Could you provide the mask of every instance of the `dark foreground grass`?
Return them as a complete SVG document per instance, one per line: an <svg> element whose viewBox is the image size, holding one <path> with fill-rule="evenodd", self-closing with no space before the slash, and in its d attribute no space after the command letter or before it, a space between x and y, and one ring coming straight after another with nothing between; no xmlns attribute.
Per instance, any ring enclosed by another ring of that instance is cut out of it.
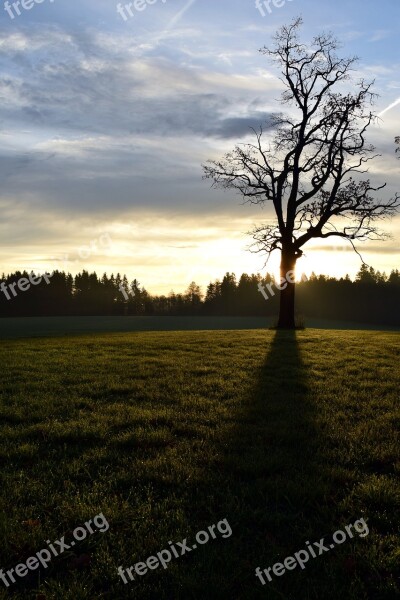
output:
<svg viewBox="0 0 400 600"><path fill-rule="evenodd" d="M148 333L4 342L2 346L0 459L1 463L0 566L8 570L47 546L46 540L57 540L102 511L111 526L107 533L96 533L53 561L47 570L35 571L6 590L0 581L0 598L73 600L116 599L185 599L392 600L400 595L399 376L400 337L392 333L307 330L295 333L274 331ZM159 568L124 586L115 569L120 565L128 567L187 537L192 544L197 532L226 517L232 529L232 537L213 540L169 564L167 571ZM264 569L305 547L305 541L318 541L362 517L367 521L370 533L364 538L356 536L310 562L262 586L254 574L257 566Z"/></svg>

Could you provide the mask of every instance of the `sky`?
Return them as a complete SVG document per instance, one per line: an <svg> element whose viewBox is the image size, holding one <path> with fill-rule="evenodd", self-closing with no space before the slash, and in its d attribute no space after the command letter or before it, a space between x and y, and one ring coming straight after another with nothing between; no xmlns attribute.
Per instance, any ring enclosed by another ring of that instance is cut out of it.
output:
<svg viewBox="0 0 400 600"><path fill-rule="evenodd" d="M151 293L183 292L192 280L204 287L227 271L237 273L277 272L279 256L274 256L265 268L265 258L247 251L252 239L247 233L255 224L273 219L272 211L246 204L231 191L214 190L202 177L202 163L220 157L236 145L249 139L250 127L258 127L272 112L282 110L279 100L282 89L276 69L258 50L270 44L277 29L299 15L303 17L302 39L307 42L322 31L332 31L342 44L341 55L358 55L358 76L375 81L374 90L379 95L374 108L382 117L371 129L368 139L382 156L371 165L369 177L376 184L387 182L387 195L400 191L400 161L396 158L394 136L400 135L399 0L276 0L258 10L252 0L136 0L130 10L112 0L24 0L15 6L0 1L0 184L0 272L64 268L74 274L84 269L100 273L126 273L129 279L136 278ZM357 274L361 261L348 245L330 241L326 246L317 241L298 263L298 273ZM359 245L365 262L383 271L399 268L400 216L385 225L393 239Z"/></svg>

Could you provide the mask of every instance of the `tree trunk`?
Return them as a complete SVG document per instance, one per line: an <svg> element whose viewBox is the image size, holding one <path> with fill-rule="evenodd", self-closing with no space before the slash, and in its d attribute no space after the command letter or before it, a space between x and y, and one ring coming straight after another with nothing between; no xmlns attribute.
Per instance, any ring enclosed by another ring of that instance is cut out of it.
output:
<svg viewBox="0 0 400 600"><path fill-rule="evenodd" d="M281 286L280 297L280 305L279 318L277 327L280 329L295 329L295 289L294 276L297 258L293 252L288 252L282 251L282 254L280 268Z"/></svg>

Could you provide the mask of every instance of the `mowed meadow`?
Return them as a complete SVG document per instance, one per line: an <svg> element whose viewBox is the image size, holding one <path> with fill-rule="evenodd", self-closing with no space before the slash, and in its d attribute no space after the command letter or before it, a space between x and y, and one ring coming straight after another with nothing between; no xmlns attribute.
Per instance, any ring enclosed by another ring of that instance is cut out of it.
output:
<svg viewBox="0 0 400 600"><path fill-rule="evenodd" d="M349 600L391 600L400 595L400 511L399 378L400 338L397 333L369 331L326 331L310 329L302 331L201 331L120 333L3 341L1 346L0 425L1 495L0 514L0 567L9 570L47 546L46 540L58 540L102 511L111 528L104 533L95 533L52 561L46 569L35 570L6 589L0 582L0 598L48 600L139 599L227 599L314 600L345 598ZM368 523L369 535L350 539L319 557L262 585L255 575L255 567L267 568L305 547L306 541L318 541L362 517ZM233 531L230 537L219 536L189 553L124 585L117 572L168 547L168 542L193 541L197 532L225 518Z"/></svg>

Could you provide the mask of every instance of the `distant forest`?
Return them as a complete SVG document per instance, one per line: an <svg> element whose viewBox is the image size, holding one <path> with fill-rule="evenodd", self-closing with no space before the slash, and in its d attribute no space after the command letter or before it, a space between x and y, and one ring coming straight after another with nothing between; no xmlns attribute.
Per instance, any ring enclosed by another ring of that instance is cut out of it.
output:
<svg viewBox="0 0 400 600"><path fill-rule="evenodd" d="M44 280L24 291L15 286L15 294L11 293L10 284L30 277L28 273L19 271L0 278L0 317L47 316L96 316L100 315L175 316L213 315L218 316L261 316L274 317L278 314L279 291L274 285L274 278L269 273L265 276L242 274L239 281L233 273L226 273L222 279L209 284L204 294L196 283L192 282L184 293L177 294L171 291L168 295L151 295L135 280L129 283L126 277L120 275L102 276L84 271L75 276L68 273L55 271L47 284ZM400 273L397 269L392 271L389 276L363 264L354 282L348 276L339 279L313 274L309 279L298 283L296 301L298 315L308 317L341 320L375 324L400 325ZM259 282L263 285L272 284L275 295L266 300L258 289Z"/></svg>

